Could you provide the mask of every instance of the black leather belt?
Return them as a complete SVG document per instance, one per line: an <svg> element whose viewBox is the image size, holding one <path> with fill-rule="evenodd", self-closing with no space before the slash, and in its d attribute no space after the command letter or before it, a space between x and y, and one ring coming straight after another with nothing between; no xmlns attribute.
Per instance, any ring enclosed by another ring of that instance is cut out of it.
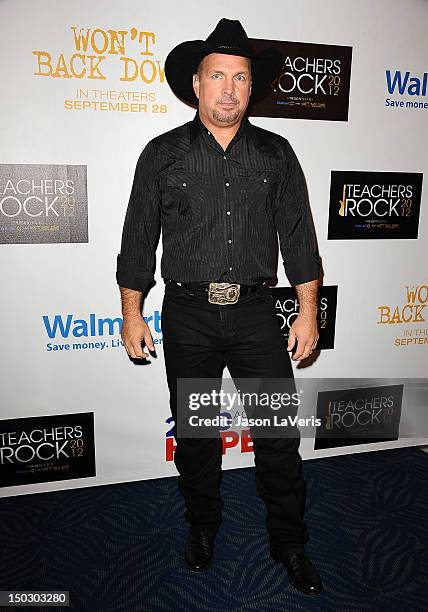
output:
<svg viewBox="0 0 428 612"><path fill-rule="evenodd" d="M245 295L250 294L258 290L265 283L261 283L254 285L244 285L233 283L229 284L233 287L240 287L235 298L235 291L233 291L233 297L228 297L223 300L220 296L216 298L212 296L213 285L220 285L220 293L222 283L203 282L189 283L177 281L170 279L165 279L165 284L170 283L186 289L204 292L209 292L209 301L213 301L213 303L217 303L228 302L233 303L237 300L239 295ZM218 298L218 302L214 301ZM209 290L211 285L211 291Z"/></svg>
<svg viewBox="0 0 428 612"><path fill-rule="evenodd" d="M171 279L167 279L166 282L173 283L190 290L208 291L209 287L209 282L199 283L188 283L175 281ZM240 285L240 295L244 294L251 293L255 291L264 284L262 283L255 285Z"/></svg>

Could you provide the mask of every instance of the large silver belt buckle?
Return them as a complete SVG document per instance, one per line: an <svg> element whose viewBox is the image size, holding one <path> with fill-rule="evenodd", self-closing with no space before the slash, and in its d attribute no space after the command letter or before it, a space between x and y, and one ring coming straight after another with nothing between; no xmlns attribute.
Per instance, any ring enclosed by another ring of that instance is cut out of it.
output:
<svg viewBox="0 0 428 612"><path fill-rule="evenodd" d="M240 284L223 282L222 283L214 282L209 283L208 301L213 304L232 304L237 302L240 294Z"/></svg>

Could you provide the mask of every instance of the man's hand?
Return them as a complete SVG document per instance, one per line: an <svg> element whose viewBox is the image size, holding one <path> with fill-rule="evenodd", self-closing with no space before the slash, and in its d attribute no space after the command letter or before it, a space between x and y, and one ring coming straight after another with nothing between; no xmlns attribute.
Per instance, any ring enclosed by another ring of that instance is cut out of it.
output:
<svg viewBox="0 0 428 612"><path fill-rule="evenodd" d="M297 347L292 359L296 361L307 358L311 354L317 343L319 338L317 319L318 297L318 278L295 286L299 302L299 313L297 317L290 328L288 345L287 350L290 351L294 346L297 340Z"/></svg>
<svg viewBox="0 0 428 612"><path fill-rule="evenodd" d="M141 344L143 340L148 349L156 355L150 330L141 313L142 297L142 292L126 288L120 287L122 306L123 321L121 334L124 346L129 356L134 359L145 359L151 355L143 351Z"/></svg>
<svg viewBox="0 0 428 612"><path fill-rule="evenodd" d="M296 341L298 342L296 351L292 357L293 360L299 360L307 358L312 352L318 342L319 336L316 314L304 314L300 313L296 318L290 329L287 350L290 351L293 347Z"/></svg>
<svg viewBox="0 0 428 612"><path fill-rule="evenodd" d="M121 335L126 351L131 358L142 359L150 357L149 353L143 351L140 341L144 340L145 345L149 350L154 351L152 335L149 327L141 315L125 317L124 316Z"/></svg>

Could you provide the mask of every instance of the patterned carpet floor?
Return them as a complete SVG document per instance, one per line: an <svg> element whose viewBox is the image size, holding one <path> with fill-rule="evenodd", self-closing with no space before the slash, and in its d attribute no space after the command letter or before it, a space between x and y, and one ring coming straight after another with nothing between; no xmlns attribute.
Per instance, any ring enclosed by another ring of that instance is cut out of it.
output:
<svg viewBox="0 0 428 612"><path fill-rule="evenodd" d="M324 583L324 593L316 597L305 596L289 585L285 569L269 557L264 506L256 493L253 468L223 471L222 492L225 503L223 524L216 540L215 562L207 572L195 575L187 570L182 556L187 528L182 518L183 502L177 489L175 477L123 484L13 497L0 499L0 590L62 589L70 591L70 608L44 608L50 610L88 610L100 612L223 611L415 612L427 610L428 568L428 455L414 447L304 461L304 469L307 486L306 520L310 535L306 550L319 569ZM42 610L24 607L3 609Z"/></svg>

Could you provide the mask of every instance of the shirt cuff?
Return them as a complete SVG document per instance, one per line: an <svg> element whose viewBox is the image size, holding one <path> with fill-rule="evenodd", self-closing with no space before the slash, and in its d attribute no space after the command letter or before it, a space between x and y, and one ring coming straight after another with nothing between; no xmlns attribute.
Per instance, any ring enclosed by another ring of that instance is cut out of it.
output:
<svg viewBox="0 0 428 612"><path fill-rule="evenodd" d="M121 255L117 255L117 261L116 278L117 284L121 287L130 289L141 292L145 295L148 289L155 285L156 283L153 276L147 276L147 272L140 269L134 263L127 261Z"/></svg>
<svg viewBox="0 0 428 612"><path fill-rule="evenodd" d="M294 286L319 279L321 270L321 257L316 253L310 254L302 255L292 260L288 260L283 262L285 273L291 285Z"/></svg>

